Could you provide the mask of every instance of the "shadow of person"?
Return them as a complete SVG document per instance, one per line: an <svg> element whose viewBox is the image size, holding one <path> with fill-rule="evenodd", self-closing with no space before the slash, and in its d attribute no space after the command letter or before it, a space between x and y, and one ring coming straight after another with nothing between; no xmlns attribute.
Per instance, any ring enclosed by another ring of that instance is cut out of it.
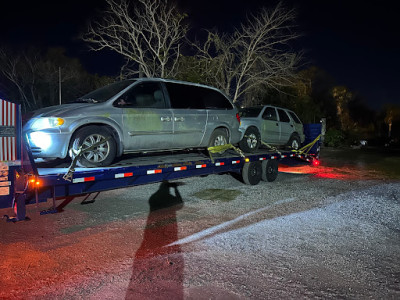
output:
<svg viewBox="0 0 400 300"><path fill-rule="evenodd" d="M135 254L132 273L126 295L126 299L183 299L183 279L184 263L183 256L179 245L167 246L178 240L178 230L176 216L176 212L183 207L183 201L178 190L178 184L164 181L156 192L149 199L150 210L145 228L142 242L139 248ZM171 188L174 192L174 195L170 194Z"/></svg>

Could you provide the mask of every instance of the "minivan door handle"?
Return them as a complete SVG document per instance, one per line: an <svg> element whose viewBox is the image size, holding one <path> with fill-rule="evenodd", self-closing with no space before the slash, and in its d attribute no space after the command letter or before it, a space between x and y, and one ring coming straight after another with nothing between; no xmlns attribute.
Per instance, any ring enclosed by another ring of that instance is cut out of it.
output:
<svg viewBox="0 0 400 300"><path fill-rule="evenodd" d="M185 120L184 117L174 117L174 121L177 122L183 122Z"/></svg>
<svg viewBox="0 0 400 300"><path fill-rule="evenodd" d="M161 121L164 122L170 122L171 120L171 118L167 116L168 117L163 116L165 117L161 117Z"/></svg>

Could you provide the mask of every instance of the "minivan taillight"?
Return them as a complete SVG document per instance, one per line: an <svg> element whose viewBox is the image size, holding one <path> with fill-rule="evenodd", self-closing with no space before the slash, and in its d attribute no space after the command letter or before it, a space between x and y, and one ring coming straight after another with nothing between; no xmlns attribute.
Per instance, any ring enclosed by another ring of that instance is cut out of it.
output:
<svg viewBox="0 0 400 300"><path fill-rule="evenodd" d="M241 124L240 117L239 113L236 113L236 117L239 123L239 126Z"/></svg>

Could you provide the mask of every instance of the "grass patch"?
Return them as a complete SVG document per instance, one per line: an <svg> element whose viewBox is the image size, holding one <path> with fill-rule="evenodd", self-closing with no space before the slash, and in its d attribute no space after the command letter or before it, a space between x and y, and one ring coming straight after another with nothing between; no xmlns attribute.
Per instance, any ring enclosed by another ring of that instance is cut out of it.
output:
<svg viewBox="0 0 400 300"><path fill-rule="evenodd" d="M237 190L216 189L207 189L193 194L194 196L204 200L227 202L235 200L237 196L241 195L241 191Z"/></svg>

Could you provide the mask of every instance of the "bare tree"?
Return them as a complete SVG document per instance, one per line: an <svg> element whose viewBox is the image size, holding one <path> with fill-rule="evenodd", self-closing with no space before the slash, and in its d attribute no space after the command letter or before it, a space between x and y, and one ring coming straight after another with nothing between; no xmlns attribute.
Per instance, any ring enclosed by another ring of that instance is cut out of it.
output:
<svg viewBox="0 0 400 300"><path fill-rule="evenodd" d="M221 34L214 32L208 32L208 40L201 45L197 44L198 56L203 63L202 65L209 76L210 83L216 85L232 97L234 102L238 101L244 94L261 88L280 89L285 86L289 86L293 84L296 77L295 72L301 59L301 55L291 50L288 43L299 36L294 31L295 10L291 9L286 9L280 2L276 7L270 10L264 9L257 15L252 15L236 29L233 35Z"/></svg>
<svg viewBox="0 0 400 300"><path fill-rule="evenodd" d="M117 52L125 58L126 62L122 70L128 75L136 75L142 72L148 77L170 77L174 75L176 65L180 55L182 43L187 31L187 27L183 22L185 15L179 13L176 7L165 0L138 0L135 5L130 6L128 0L106 0L108 7L100 21L93 21L89 24L87 32L82 36L83 40L89 43L91 50L98 51L105 49Z"/></svg>
<svg viewBox="0 0 400 300"><path fill-rule="evenodd" d="M37 80L37 73L36 71L38 67L38 51L30 49L29 53L25 52L16 53L15 51L5 47L0 49L0 71L4 78L6 78L11 84L15 86L17 93L14 93L14 97L18 97L18 102L20 102L24 110L30 110L37 106L37 101L35 89L35 84ZM9 90L13 90L13 88L9 88Z"/></svg>

